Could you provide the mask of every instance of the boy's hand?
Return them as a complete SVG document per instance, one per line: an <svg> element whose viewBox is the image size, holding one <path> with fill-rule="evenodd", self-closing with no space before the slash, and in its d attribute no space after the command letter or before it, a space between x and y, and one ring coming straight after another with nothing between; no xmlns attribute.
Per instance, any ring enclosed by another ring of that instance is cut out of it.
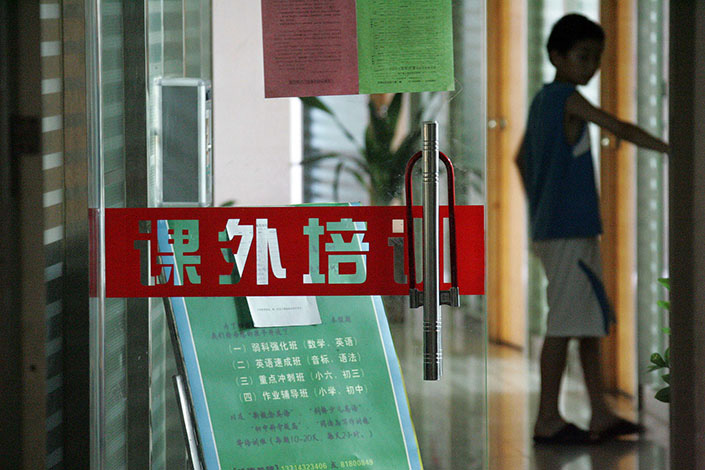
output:
<svg viewBox="0 0 705 470"><path fill-rule="evenodd" d="M594 123L600 127L612 133L617 137L631 142L640 147L646 148L664 153L669 153L669 146L661 140L651 135L636 125L626 122L620 120L611 114L601 109L594 106L584 98L581 94L576 91L570 96L566 102L565 112L570 116Z"/></svg>

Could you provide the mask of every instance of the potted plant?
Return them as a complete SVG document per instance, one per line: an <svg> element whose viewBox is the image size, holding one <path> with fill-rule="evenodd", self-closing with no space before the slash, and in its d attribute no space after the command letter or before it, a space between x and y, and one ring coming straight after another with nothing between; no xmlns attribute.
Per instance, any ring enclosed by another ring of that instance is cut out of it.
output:
<svg viewBox="0 0 705 470"><path fill-rule="evenodd" d="M356 148L356 154L329 153L308 155L304 159L302 164L312 164L323 160L332 159L336 160L333 185L334 197L338 200L338 192L341 175L347 173L353 176L368 192L371 205L388 205L400 198L406 164L410 157L420 149L421 124L424 113L421 109L413 114L408 125L408 132L403 133L400 116L402 111L403 93L371 95L368 104L368 112L369 122L365 130L363 141L353 135L330 108L317 97L301 98L304 103L329 115L343 134ZM433 115L438 110L432 109L429 114Z"/></svg>
<svg viewBox="0 0 705 470"><path fill-rule="evenodd" d="M661 375L662 379L666 385L655 393L655 398L661 402L670 403L670 348L666 348L663 354L655 351L650 357L651 364L648 370L649 372L665 370L666 373ZM670 291L670 280L667 278L662 278L658 280L661 285ZM670 312L670 301L658 301L658 305ZM670 334L670 329L665 327L664 331L666 334Z"/></svg>

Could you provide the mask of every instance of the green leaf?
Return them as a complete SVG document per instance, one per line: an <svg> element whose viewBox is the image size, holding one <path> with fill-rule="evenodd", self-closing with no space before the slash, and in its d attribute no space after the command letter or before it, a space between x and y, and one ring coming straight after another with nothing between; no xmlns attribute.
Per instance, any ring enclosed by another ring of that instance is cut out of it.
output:
<svg viewBox="0 0 705 470"><path fill-rule="evenodd" d="M313 108L318 109L332 116L335 116L335 113L317 97L301 97L300 99L303 103L305 105Z"/></svg>
<svg viewBox="0 0 705 470"><path fill-rule="evenodd" d="M306 165L316 163L326 159L335 158L343 158L342 154L336 153L328 153L326 154L316 154L309 156L303 158L301 162L302 165Z"/></svg>
<svg viewBox="0 0 705 470"><path fill-rule="evenodd" d="M647 368L647 372L649 372L649 373L654 371L659 370L664 368L664 366L651 365Z"/></svg>
<svg viewBox="0 0 705 470"><path fill-rule="evenodd" d="M660 390L655 394L655 398L661 402L670 403L670 386L666 387L665 387Z"/></svg>
<svg viewBox="0 0 705 470"><path fill-rule="evenodd" d="M305 106L308 106L322 111L329 115L339 129L352 144L356 146L361 153L363 153L359 143L357 140L345 126L334 112L321 100L317 97L302 97L300 99Z"/></svg>
<svg viewBox="0 0 705 470"><path fill-rule="evenodd" d="M400 144L395 153L400 154L400 156L404 156L408 160L417 151L422 149L416 147L419 147L421 134L421 129L417 126L407 134L402 140Z"/></svg>
<svg viewBox="0 0 705 470"><path fill-rule="evenodd" d="M368 191L372 200L382 204L386 204L401 193L403 189L405 168L410 157L421 148L421 120L427 118L432 119L444 103L443 94L431 94L430 98L410 117L409 130L405 135L399 136L400 144L392 148L398 122L401 118L404 93L395 93L384 115L378 115L372 101L368 102L368 117L369 121L362 140L358 137L354 137L331 109L318 97L300 98L306 107L319 110L329 115L336 125L350 142L354 144L357 150L357 154L324 154L307 156L301 164L311 164L327 159L337 159L336 174L333 182L336 198L342 172L352 174Z"/></svg>
<svg viewBox="0 0 705 470"><path fill-rule="evenodd" d="M670 278L659 278L658 280L659 284L660 284L667 289L670 290L671 285Z"/></svg>
<svg viewBox="0 0 705 470"><path fill-rule="evenodd" d="M384 117L380 117L377 113L374 103L370 100L368 104L370 122L368 128L368 135L373 138L376 146L380 148L390 149L394 134L394 129L391 129L388 120Z"/></svg>
<svg viewBox="0 0 705 470"><path fill-rule="evenodd" d="M670 374L671 373L662 375L662 380L663 378L664 382L670 385Z"/></svg>
<svg viewBox="0 0 705 470"><path fill-rule="evenodd" d="M389 147L377 137L372 126L369 125L365 133L365 150L364 155L366 160L371 167L378 167L386 171L389 160Z"/></svg>
<svg viewBox="0 0 705 470"><path fill-rule="evenodd" d="M336 166L334 170L333 192L333 196L337 202L339 198L339 190L340 180L342 172L346 172L355 178L359 183L369 191L369 185L365 177L365 172L350 166L348 162L339 162Z"/></svg>
<svg viewBox="0 0 705 470"><path fill-rule="evenodd" d="M336 166L334 174L333 191L333 195L335 202L339 201L339 191L340 177L343 170L345 166L345 162L339 162Z"/></svg>
<svg viewBox="0 0 705 470"><path fill-rule="evenodd" d="M366 179L364 174L358 171L352 170L353 169L348 169L349 173L351 173L360 184L361 186L365 187L368 191L369 193L370 189L370 185L368 181Z"/></svg>
<svg viewBox="0 0 705 470"><path fill-rule="evenodd" d="M660 300L656 302L658 306L667 310L670 311L670 303L671 302L667 301Z"/></svg>
<svg viewBox="0 0 705 470"><path fill-rule="evenodd" d="M668 327L664 327L663 329L662 327L662 332L666 334L671 334L671 329Z"/></svg>
<svg viewBox="0 0 705 470"><path fill-rule="evenodd" d="M666 366L666 367L670 367L670 347L666 349L664 353L664 359Z"/></svg>
<svg viewBox="0 0 705 470"><path fill-rule="evenodd" d="M387 113L387 119L389 126L392 130L393 135L397 126L402 102L403 94L401 93L396 93L391 102L388 108Z"/></svg>
<svg viewBox="0 0 705 470"><path fill-rule="evenodd" d="M301 162L302 165L314 164L327 159L337 159L343 162L345 162L361 169L367 172L367 165L364 159L359 156L360 155L340 153L330 153L328 154L315 154L304 158Z"/></svg>
<svg viewBox="0 0 705 470"><path fill-rule="evenodd" d="M650 360L651 363L659 367L665 367L667 366L666 362L660 354L656 352L651 355Z"/></svg>

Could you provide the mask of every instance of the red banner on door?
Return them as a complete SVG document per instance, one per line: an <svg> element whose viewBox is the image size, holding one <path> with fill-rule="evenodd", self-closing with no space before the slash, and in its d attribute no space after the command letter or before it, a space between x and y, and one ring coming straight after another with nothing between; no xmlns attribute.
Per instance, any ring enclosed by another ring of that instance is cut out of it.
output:
<svg viewBox="0 0 705 470"><path fill-rule="evenodd" d="M106 297L178 297L320 295L408 295L405 208L400 206L300 206L295 207L105 209ZM461 295L484 294L484 219L482 206L456 206L458 285ZM450 289L449 262L443 254L443 241L448 230L448 207L443 205L440 210L441 268L441 290ZM421 284L421 235L416 235L417 279ZM415 224L421 224L421 207L414 207Z"/></svg>

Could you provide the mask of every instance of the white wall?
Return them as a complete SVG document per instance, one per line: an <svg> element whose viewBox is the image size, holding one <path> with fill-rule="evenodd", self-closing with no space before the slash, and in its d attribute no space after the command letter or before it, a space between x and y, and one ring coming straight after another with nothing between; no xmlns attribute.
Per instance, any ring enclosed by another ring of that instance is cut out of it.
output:
<svg viewBox="0 0 705 470"><path fill-rule="evenodd" d="M213 73L215 200L216 206L233 199L237 205L284 205L301 201L300 166L296 164L301 159L301 106L299 100L290 98L264 99L263 56L260 2L255 0L213 0Z"/></svg>

